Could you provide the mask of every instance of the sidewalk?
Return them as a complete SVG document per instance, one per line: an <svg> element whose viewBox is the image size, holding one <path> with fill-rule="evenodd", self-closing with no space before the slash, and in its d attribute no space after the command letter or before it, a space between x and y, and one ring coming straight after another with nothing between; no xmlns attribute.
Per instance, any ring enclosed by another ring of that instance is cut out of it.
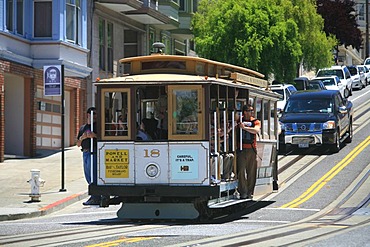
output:
<svg viewBox="0 0 370 247"><path fill-rule="evenodd" d="M0 163L0 193L1 197L0 204L0 221L34 217L45 215L65 207L71 204L88 197L87 190L87 183L84 177L82 165L82 155L80 149L76 146L65 149L64 154L65 158L64 167L64 186L65 192L59 192L62 188L61 172L62 168L62 155L61 151L56 152L50 151L41 151L36 158L14 158L7 159L2 163ZM41 197L39 202L30 202L31 185L27 182L31 177L30 169L36 169L40 170L40 176L45 182L44 186L40 188Z"/></svg>

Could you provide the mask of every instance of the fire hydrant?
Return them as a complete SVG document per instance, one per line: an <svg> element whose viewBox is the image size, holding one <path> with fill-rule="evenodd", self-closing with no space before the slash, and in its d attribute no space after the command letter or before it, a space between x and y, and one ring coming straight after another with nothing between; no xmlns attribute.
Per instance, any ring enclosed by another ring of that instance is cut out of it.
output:
<svg viewBox="0 0 370 247"><path fill-rule="evenodd" d="M40 186L43 186L45 182L45 180L41 179L40 176L40 170L36 169L31 169L31 179L27 181L31 186L31 192L29 196L31 197L31 202L39 202L40 200L39 198L41 197L40 190Z"/></svg>

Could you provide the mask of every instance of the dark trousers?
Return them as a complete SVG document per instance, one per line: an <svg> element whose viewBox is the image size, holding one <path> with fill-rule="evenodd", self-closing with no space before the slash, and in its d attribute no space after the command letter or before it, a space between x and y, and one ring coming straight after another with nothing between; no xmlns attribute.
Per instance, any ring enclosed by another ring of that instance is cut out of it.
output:
<svg viewBox="0 0 370 247"><path fill-rule="evenodd" d="M257 172L257 157L256 153L253 148L249 148L247 149L243 149L238 152L237 157L237 161L238 175L237 173L238 181L238 192L239 192L241 196L252 195L253 195L256 182Z"/></svg>

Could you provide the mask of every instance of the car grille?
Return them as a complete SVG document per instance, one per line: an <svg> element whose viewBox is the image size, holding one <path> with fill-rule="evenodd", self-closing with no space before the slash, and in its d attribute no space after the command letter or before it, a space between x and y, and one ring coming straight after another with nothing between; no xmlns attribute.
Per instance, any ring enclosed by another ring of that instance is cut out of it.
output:
<svg viewBox="0 0 370 247"><path fill-rule="evenodd" d="M290 124L285 124L285 130L286 132L301 133L310 133L322 131L322 123L288 123Z"/></svg>

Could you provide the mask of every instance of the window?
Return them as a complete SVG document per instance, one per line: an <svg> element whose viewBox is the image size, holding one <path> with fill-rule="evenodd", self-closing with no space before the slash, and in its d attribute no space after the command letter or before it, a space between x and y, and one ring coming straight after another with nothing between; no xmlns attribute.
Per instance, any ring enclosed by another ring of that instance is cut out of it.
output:
<svg viewBox="0 0 370 247"><path fill-rule="evenodd" d="M113 24L102 19L100 19L99 22L99 66L101 70L113 73Z"/></svg>
<svg viewBox="0 0 370 247"><path fill-rule="evenodd" d="M191 140L189 139L197 140L201 139L203 134L203 125L202 110L203 106L202 99L202 86L193 86L179 85L177 86L169 86L169 115L169 139L186 140Z"/></svg>
<svg viewBox="0 0 370 247"><path fill-rule="evenodd" d="M13 0L7 0L6 5L6 21L7 29L12 32L13 30Z"/></svg>
<svg viewBox="0 0 370 247"><path fill-rule="evenodd" d="M66 31L67 39L72 42L76 44L80 44L81 42L82 23L81 10L81 4L80 0L67 0L66 3Z"/></svg>
<svg viewBox="0 0 370 247"><path fill-rule="evenodd" d="M52 35L52 2L50 1L35 1L34 4L34 37L51 37Z"/></svg>
<svg viewBox="0 0 370 247"><path fill-rule="evenodd" d="M104 111L102 114L102 122L103 120L102 128L103 138L108 139L114 139L118 138L125 139L130 139L130 132L131 128L130 123L130 115L128 111L131 110L130 104L129 93L129 89L104 89L102 92L102 100L101 104Z"/></svg>
<svg viewBox="0 0 370 247"><path fill-rule="evenodd" d="M124 57L133 57L138 55L138 34L136 31L130 30L124 30ZM128 64L124 64L124 73L129 73L130 71L130 63L126 63Z"/></svg>
<svg viewBox="0 0 370 247"><path fill-rule="evenodd" d="M58 113L61 113L61 105L59 104L55 104L48 102L42 101L38 101L38 110L42 111Z"/></svg>
<svg viewBox="0 0 370 247"><path fill-rule="evenodd" d="M358 20L363 21L365 20L365 5L362 3L357 3L358 16Z"/></svg>
<svg viewBox="0 0 370 247"><path fill-rule="evenodd" d="M164 51L165 54L171 54L171 40L170 36L166 35L167 34L162 34L162 42L165 46L165 50Z"/></svg>
<svg viewBox="0 0 370 247"><path fill-rule="evenodd" d="M151 53L155 52L153 48L153 44L155 43L155 30L151 28L150 27L149 36L149 49L150 53Z"/></svg>
<svg viewBox="0 0 370 247"><path fill-rule="evenodd" d="M179 3L180 7L179 5L179 11L183 11L182 12L186 11L186 1L184 0L180 0Z"/></svg>
<svg viewBox="0 0 370 247"><path fill-rule="evenodd" d="M108 22L107 25L107 56L108 54L107 61L107 66L108 64L107 70L108 72L113 73L113 24Z"/></svg>
<svg viewBox="0 0 370 247"><path fill-rule="evenodd" d="M23 27L23 18L24 14L23 11L24 1L22 0L17 0L16 13L16 20L17 30L16 30L18 34L23 35L24 32Z"/></svg>
<svg viewBox="0 0 370 247"><path fill-rule="evenodd" d="M15 32L18 34L23 35L23 0L7 0L6 3L6 26L7 30L11 32ZM14 18L15 15L15 20Z"/></svg>
<svg viewBox="0 0 370 247"><path fill-rule="evenodd" d="M101 19L99 19L99 67L101 70L105 70L105 53L106 55L105 48L105 20Z"/></svg>

